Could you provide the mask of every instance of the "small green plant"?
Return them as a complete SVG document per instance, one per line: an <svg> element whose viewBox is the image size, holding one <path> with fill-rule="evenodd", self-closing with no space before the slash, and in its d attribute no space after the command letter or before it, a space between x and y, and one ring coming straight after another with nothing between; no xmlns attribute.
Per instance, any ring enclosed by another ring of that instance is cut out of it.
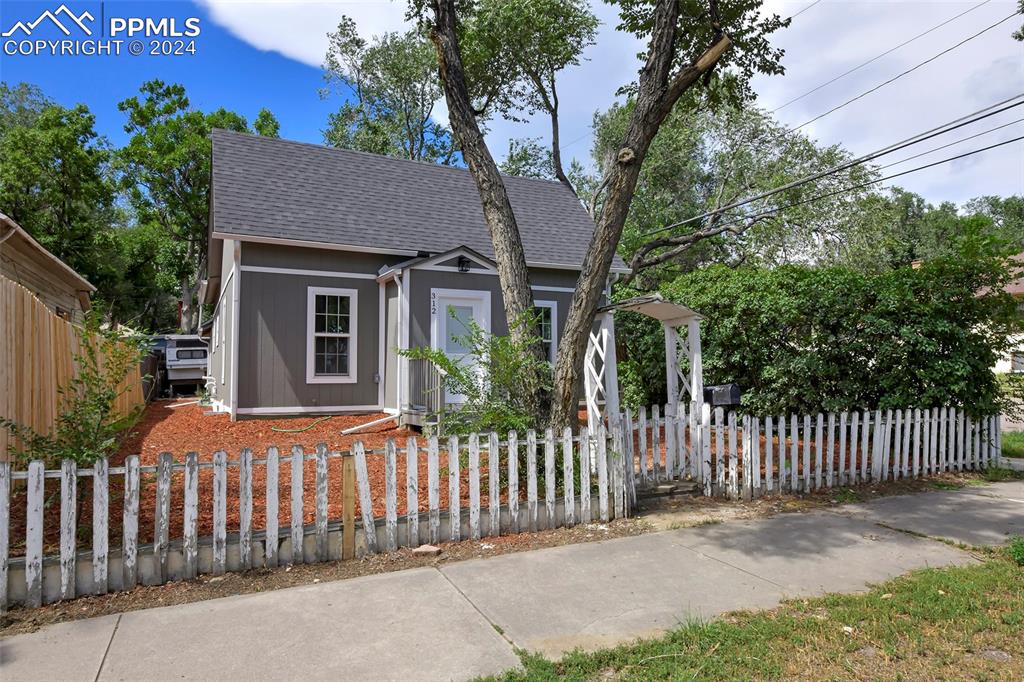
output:
<svg viewBox="0 0 1024 682"><path fill-rule="evenodd" d="M1005 549L1007 556L1019 566L1024 566L1024 537L1017 536L1011 539Z"/></svg>
<svg viewBox="0 0 1024 682"><path fill-rule="evenodd" d="M1001 453L1003 457L1012 458L1024 458L1024 431L1020 432L1003 432L1001 435L1002 449Z"/></svg>
<svg viewBox="0 0 1024 682"><path fill-rule="evenodd" d="M468 351L462 360L451 359L443 350L423 347L398 351L408 358L428 360L440 369L443 374L439 391L464 397L460 403L443 406L437 416L446 433L457 435L495 431L503 436L510 430L523 431L541 426L535 423L528 408L529 387L523 386L523 377L538 375L542 377L541 391L549 391L551 384L551 365L536 353L534 345L540 343L540 335L517 341L511 335L502 336L485 331L472 319L463 325L465 334L453 334L453 339ZM531 329L537 328L537 319L525 320ZM457 320L453 312L448 311L453 320Z"/></svg>
<svg viewBox="0 0 1024 682"><path fill-rule="evenodd" d="M989 482L1001 482L1011 480L1017 480L1024 479L1024 473L1018 472L1011 469L991 466L983 470L983 479Z"/></svg>
<svg viewBox="0 0 1024 682"><path fill-rule="evenodd" d="M132 370L136 370L147 349L145 338L137 334L127 334L101 327L101 318L96 312L86 316L84 327L78 331L79 349L75 357L76 373L66 386L60 388L60 411L51 433L41 433L28 426L0 416L0 428L6 428L16 441L11 452L19 462L42 459L48 468L56 468L62 460L70 459L81 465L88 465L113 453L126 433L140 418L143 406L139 406L124 414L115 412L115 402L128 388L121 385Z"/></svg>

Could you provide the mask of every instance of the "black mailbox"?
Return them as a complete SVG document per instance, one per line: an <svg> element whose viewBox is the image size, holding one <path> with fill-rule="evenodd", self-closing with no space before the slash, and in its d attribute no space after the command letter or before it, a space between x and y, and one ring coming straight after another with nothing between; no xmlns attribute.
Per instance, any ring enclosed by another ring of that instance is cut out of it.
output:
<svg viewBox="0 0 1024 682"><path fill-rule="evenodd" d="M709 386L704 387L704 402L714 407L738 407L741 402L741 393L738 385L734 383L721 385Z"/></svg>

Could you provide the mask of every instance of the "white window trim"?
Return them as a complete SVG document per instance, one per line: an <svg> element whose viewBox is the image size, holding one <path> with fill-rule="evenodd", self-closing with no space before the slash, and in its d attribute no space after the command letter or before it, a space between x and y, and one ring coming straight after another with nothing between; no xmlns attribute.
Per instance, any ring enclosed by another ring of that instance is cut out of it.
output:
<svg viewBox="0 0 1024 682"><path fill-rule="evenodd" d="M321 287L307 287L307 339L306 384L345 384L357 382L358 312L358 293L357 289ZM316 375L315 370L315 297L318 295L348 296L350 300L349 309L350 328L349 335L349 375Z"/></svg>
<svg viewBox="0 0 1024 682"><path fill-rule="evenodd" d="M557 301L551 300L534 300L534 306L538 308L547 308L551 310L551 327L552 335L551 348L549 354L549 361L554 365L557 359L558 335L558 308Z"/></svg>
<svg viewBox="0 0 1024 682"><path fill-rule="evenodd" d="M221 354L220 362L221 368L220 384L223 386L225 382L227 359ZM220 348L225 346L225 324L221 321L218 326L220 334L219 344ZM221 317L218 314L218 319Z"/></svg>

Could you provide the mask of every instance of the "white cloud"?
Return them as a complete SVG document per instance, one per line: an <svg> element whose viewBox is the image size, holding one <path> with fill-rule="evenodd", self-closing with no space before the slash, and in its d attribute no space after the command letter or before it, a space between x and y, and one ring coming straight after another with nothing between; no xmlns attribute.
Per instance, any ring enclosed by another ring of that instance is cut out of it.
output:
<svg viewBox="0 0 1024 682"><path fill-rule="evenodd" d="M301 0L198 0L210 13L214 21L242 40L262 50L273 51L300 62L320 68L328 46L327 33L335 30L342 15L347 15L355 21L362 35L366 37L403 29L407 26L404 16L406 3L387 0L324 0L316 2Z"/></svg>
<svg viewBox="0 0 1024 682"><path fill-rule="evenodd" d="M841 143L855 153L865 153L1024 90L1024 44L1012 40L1010 34L1021 22L1017 17L888 86L803 129L826 144ZM761 106L770 109L977 3L943 1L889 2L824 0L795 18L792 25L772 41L785 49L786 76L754 79ZM405 1L374 0L317 2L200 0L210 11L213 20L256 48L275 51L303 63L319 67L326 49L326 33L334 28L343 13L353 17L365 37L405 27ZM586 50L587 61L562 75L559 83L563 155L588 160L592 114L612 104L617 88L635 79L642 42L613 30L618 22L615 6L594 1L594 10L602 21L597 45ZM1014 11L1016 0L995 0L777 113L786 124L797 125L931 56ZM1024 193L1024 156L1020 142L969 159L970 163L948 164L901 178L896 181L933 201L950 200L960 202L977 195ZM503 156L510 137L549 137L549 122L543 115L525 123L492 120L487 140L496 156ZM917 165L1023 134L1024 124L1017 125L916 161ZM787 16L806 8L811 1L767 0L765 11ZM962 131L963 136L1024 116L1019 108ZM448 120L443 100L436 109L438 121ZM935 140L935 146L955 139L955 135Z"/></svg>

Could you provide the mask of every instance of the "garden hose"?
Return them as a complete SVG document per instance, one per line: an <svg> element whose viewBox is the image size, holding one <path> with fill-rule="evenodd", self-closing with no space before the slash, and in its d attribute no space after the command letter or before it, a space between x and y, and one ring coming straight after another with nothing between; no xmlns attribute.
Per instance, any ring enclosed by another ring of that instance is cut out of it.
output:
<svg viewBox="0 0 1024 682"><path fill-rule="evenodd" d="M332 418L329 416L324 416L315 420L307 426L293 429L277 427L271 427L272 431L284 433L299 433L307 431L320 423Z"/></svg>

